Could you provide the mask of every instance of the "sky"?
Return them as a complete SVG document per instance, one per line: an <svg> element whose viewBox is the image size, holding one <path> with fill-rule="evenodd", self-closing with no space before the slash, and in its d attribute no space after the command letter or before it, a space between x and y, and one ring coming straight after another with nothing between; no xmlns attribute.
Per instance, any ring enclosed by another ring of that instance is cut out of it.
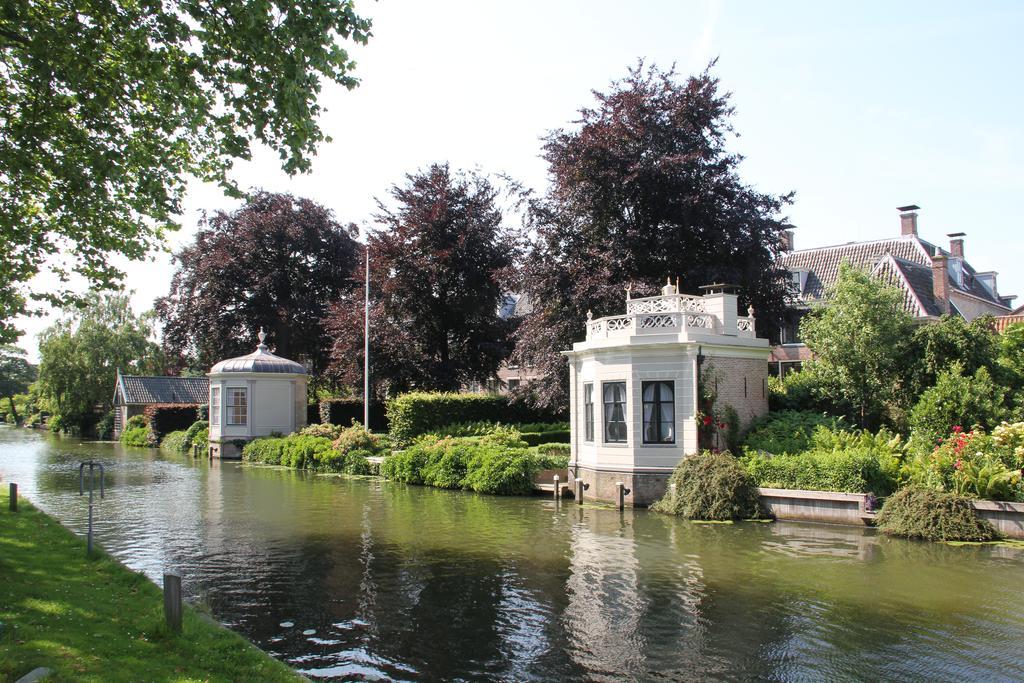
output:
<svg viewBox="0 0 1024 683"><path fill-rule="evenodd" d="M510 175L541 193L547 185L546 164L539 158L541 139L549 130L572 125L580 108L593 104L592 90L604 90L640 59L688 76L717 59L713 72L732 96L736 137L730 148L746 156L740 170L743 181L766 193L796 192L788 213L798 249L899 235L898 205L920 204L919 232L924 239L948 247L947 232L965 232L965 256L978 271L997 270L999 293L1024 295L1024 223L1015 201L1024 195L1024 90L1020 87L1024 53L1024 2L757 2L713 0L611 2L603 0L521 0L515 3L472 0L357 0L357 12L373 19L373 36L368 45L350 47L362 84L352 92L331 84L324 89L322 127L334 140L320 147L311 173L288 178L274 154L261 148L234 172L242 186L307 196L332 209L338 221L363 224L371 219L378 199L407 174L434 162ZM167 293L173 269L169 252L149 262L124 264L136 313L149 309L154 299ZM191 184L178 231L168 242L172 251L192 241L201 212L237 208L215 185ZM18 321L27 334L20 343L36 359L36 334L54 319L46 317Z"/></svg>

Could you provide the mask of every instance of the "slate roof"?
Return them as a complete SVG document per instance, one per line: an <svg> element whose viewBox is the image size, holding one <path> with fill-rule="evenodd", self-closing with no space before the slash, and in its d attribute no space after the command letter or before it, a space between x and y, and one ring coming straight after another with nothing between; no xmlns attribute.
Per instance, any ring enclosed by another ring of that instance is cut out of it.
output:
<svg viewBox="0 0 1024 683"><path fill-rule="evenodd" d="M239 357L220 361L211 368L210 374L233 373L277 373L306 374L305 367L294 361L277 356L270 352L261 337L260 343L253 353Z"/></svg>
<svg viewBox="0 0 1024 683"><path fill-rule="evenodd" d="M123 403L128 404L175 403L198 404L208 403L209 381L204 377L137 376L127 375L119 375L118 387Z"/></svg>
<svg viewBox="0 0 1024 683"><path fill-rule="evenodd" d="M914 235L890 239L862 242L789 252L781 256L781 265L791 271L807 271L806 282L798 298L801 303L814 303L823 299L826 291L838 278L840 264L847 262L856 268L867 270L904 291L904 303L906 310L917 317L936 316L941 313L933 294L931 261L933 256L941 253L949 257L949 252ZM1005 307L1005 302L993 294L975 275L976 270L963 260L964 277L962 286L948 275L950 289L978 297L997 306Z"/></svg>

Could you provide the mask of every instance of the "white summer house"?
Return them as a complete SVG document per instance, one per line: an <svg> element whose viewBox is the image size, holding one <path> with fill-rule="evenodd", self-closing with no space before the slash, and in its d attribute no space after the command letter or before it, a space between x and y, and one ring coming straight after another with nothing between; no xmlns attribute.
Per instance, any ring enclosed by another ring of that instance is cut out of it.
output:
<svg viewBox="0 0 1024 683"><path fill-rule="evenodd" d="M209 452L211 457L240 458L243 444L253 438L279 433L285 435L305 427L307 411L307 371L300 363L271 354L265 343L266 333L261 329L258 336L259 344L254 353L218 362L209 373Z"/></svg>
<svg viewBox="0 0 1024 683"><path fill-rule="evenodd" d="M572 351L563 352L570 361L571 477L582 478L591 498L611 501L617 499L617 482L625 483L627 505L649 505L664 493L668 476L684 456L698 451L699 377L712 384L706 392L714 397L715 411L735 410L741 427L767 411L768 340L755 337L754 309L748 309L746 316L738 316L738 298L724 285L708 286L703 296L679 294L676 287L667 283L660 296L631 299L627 289L626 314L586 320L586 340L574 344Z"/></svg>

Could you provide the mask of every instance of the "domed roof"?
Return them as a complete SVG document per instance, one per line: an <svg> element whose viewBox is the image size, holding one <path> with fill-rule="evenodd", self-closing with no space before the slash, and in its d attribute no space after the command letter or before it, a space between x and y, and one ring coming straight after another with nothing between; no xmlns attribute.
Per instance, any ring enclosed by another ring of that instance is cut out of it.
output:
<svg viewBox="0 0 1024 683"><path fill-rule="evenodd" d="M258 337L260 342L255 351L247 355L220 361L211 368L210 374L233 373L253 373L306 374L306 370L300 363L271 354L264 342L266 335L261 327Z"/></svg>

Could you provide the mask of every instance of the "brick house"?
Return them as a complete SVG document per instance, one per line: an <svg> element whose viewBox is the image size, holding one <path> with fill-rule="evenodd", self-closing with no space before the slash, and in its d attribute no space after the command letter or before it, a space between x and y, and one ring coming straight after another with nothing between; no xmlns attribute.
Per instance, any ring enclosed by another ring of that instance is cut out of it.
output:
<svg viewBox="0 0 1024 683"><path fill-rule="evenodd" d="M841 263L845 262L866 271L903 291L903 308L921 322L933 321L947 313L971 320L985 314L1004 316L1011 314L1011 304L1016 297L1000 294L997 287L997 272L976 270L965 258L964 232L950 233L948 248L943 248L921 238L918 232L918 205L900 207L900 234L891 238L800 250L792 249L792 232L787 234L789 249L781 256L781 265L791 273L793 294L790 307L780 324L770 360L771 371L780 377L811 357L810 351L799 338L799 321L811 307L824 301L826 291L837 280Z"/></svg>

